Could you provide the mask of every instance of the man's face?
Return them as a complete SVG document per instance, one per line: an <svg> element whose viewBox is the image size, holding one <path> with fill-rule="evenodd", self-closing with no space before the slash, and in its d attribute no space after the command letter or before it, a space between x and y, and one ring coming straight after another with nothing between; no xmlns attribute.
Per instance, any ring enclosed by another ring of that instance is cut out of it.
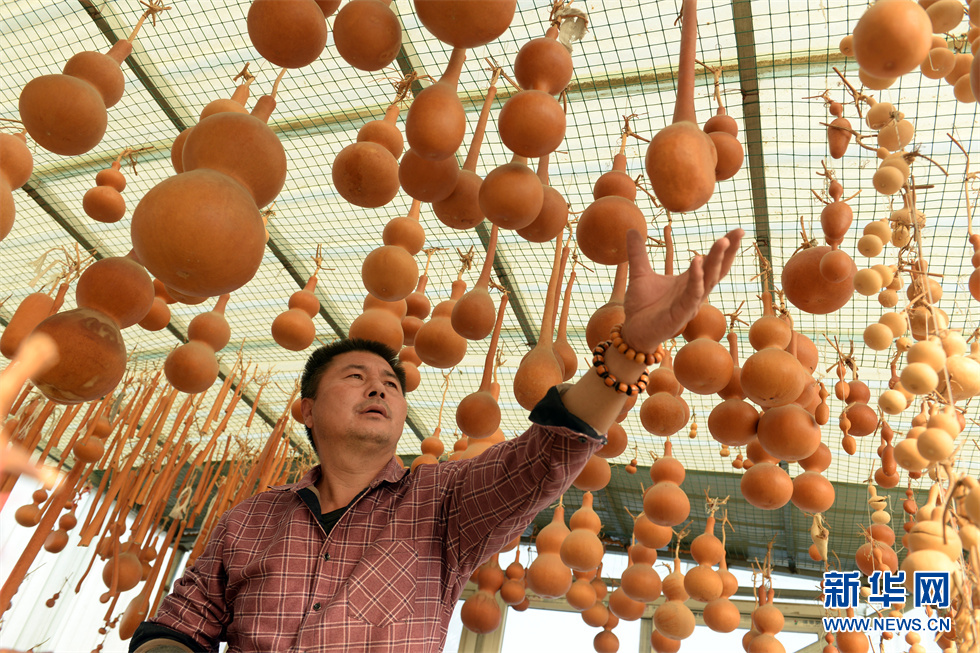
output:
<svg viewBox="0 0 980 653"><path fill-rule="evenodd" d="M337 445L363 447L366 454L388 449L393 453L402 433L407 413L407 403L398 379L386 360L374 353L363 351L352 351L334 357L320 378L315 398L303 398L301 403L304 423L312 429L321 458L329 454L331 447Z"/></svg>

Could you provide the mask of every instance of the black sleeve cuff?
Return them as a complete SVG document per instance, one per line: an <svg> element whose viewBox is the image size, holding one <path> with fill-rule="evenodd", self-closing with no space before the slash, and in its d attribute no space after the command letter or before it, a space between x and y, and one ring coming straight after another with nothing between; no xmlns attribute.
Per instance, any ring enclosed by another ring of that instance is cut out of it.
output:
<svg viewBox="0 0 980 653"><path fill-rule="evenodd" d="M529 419L533 422L542 426L564 427L585 435L590 438L605 443L606 439L604 435L600 434L588 424L570 412L562 401L558 386L553 386L531 411Z"/></svg>
<svg viewBox="0 0 980 653"><path fill-rule="evenodd" d="M158 624L145 621L138 626L130 641L129 648L129 653L133 653L137 649L143 644L154 639L169 639L179 643L187 647L193 651L203 651L199 643L189 636L165 626Z"/></svg>

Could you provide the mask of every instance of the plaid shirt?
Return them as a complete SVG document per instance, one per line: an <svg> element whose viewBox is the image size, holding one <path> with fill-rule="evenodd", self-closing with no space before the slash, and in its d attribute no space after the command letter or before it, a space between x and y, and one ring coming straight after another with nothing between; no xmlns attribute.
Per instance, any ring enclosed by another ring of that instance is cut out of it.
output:
<svg viewBox="0 0 980 653"><path fill-rule="evenodd" d="M228 640L230 652L441 651L453 609L470 575L479 565L525 530L534 516L561 495L605 439L565 410L554 388L530 415L535 424L523 435L493 447L476 459L423 466L408 474L393 458L327 534L297 491L317 483L321 468L309 471L301 481L255 495L222 515L203 554L174 585L152 622L190 636L201 650L217 651L218 641ZM133 647L148 638L136 635Z"/></svg>

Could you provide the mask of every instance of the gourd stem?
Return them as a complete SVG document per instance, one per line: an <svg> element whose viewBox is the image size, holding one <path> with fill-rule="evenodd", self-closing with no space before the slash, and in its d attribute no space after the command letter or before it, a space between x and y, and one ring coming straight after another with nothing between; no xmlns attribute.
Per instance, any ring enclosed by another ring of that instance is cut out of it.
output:
<svg viewBox="0 0 980 653"><path fill-rule="evenodd" d="M455 89L464 63L466 58L466 48L455 47L452 52L451 56L444 73L438 82L448 84Z"/></svg>
<svg viewBox="0 0 980 653"><path fill-rule="evenodd" d="M498 238L498 226L493 223L486 251L486 257L477 282L474 288L480 288L487 289L489 286L490 277L495 256L495 251Z"/></svg>
<svg viewBox="0 0 980 653"><path fill-rule="evenodd" d="M548 169L550 157L550 153L539 158L538 165L537 174L542 185L549 185L549 178Z"/></svg>
<svg viewBox="0 0 980 653"><path fill-rule="evenodd" d="M508 301L508 297L507 293L502 293L496 320L492 334L487 355L485 361L484 369L479 391L489 393L494 372L496 353L504 315L504 310Z"/></svg>
<svg viewBox="0 0 980 653"><path fill-rule="evenodd" d="M392 124L396 123L398 117L400 113L400 104L396 101L389 105L385 113L384 121Z"/></svg>
<svg viewBox="0 0 980 653"><path fill-rule="evenodd" d="M414 218L417 222L420 218L421 201L417 199L414 199L410 208L408 215L406 217Z"/></svg>
<svg viewBox="0 0 980 653"><path fill-rule="evenodd" d="M672 227L668 211L668 223L664 228L664 238L666 247L665 260L665 275L669 276L673 275L674 244L672 236Z"/></svg>
<svg viewBox="0 0 980 653"><path fill-rule="evenodd" d="M567 246L563 246L563 233L556 238L556 248L553 267L548 287L545 306L542 317L539 340L536 346L551 346L553 333L553 312L556 299L560 270L570 251Z"/></svg>
<svg viewBox="0 0 980 653"><path fill-rule="evenodd" d="M682 31L678 70L677 96L673 118L673 124L683 121L696 122L694 102L694 83L695 59L697 40L697 0L684 0L682 7Z"/></svg>
<svg viewBox="0 0 980 653"><path fill-rule="evenodd" d="M485 135L485 131L493 101L496 95L496 83L501 70L495 67L481 112L478 120L467 156L464 162L463 169L471 172L475 172L481 146Z"/></svg>
<svg viewBox="0 0 980 653"><path fill-rule="evenodd" d="M566 336L567 323L569 314L571 295L573 286L576 276L574 269L575 262L573 259L573 265L565 291L557 335L557 340L565 340Z"/></svg>
<svg viewBox="0 0 980 653"><path fill-rule="evenodd" d="M225 293L220 296L217 303L213 309L213 312L223 314L230 297L230 293Z"/></svg>
<svg viewBox="0 0 980 653"><path fill-rule="evenodd" d="M284 66L277 76L275 80L271 91L269 95L274 99L275 99L280 84L287 70Z"/></svg>

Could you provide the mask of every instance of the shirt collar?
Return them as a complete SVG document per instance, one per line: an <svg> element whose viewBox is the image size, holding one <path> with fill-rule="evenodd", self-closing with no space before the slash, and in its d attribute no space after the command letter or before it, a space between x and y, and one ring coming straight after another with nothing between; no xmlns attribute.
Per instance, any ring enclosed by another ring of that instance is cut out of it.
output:
<svg viewBox="0 0 980 653"><path fill-rule="evenodd" d="M401 465L399 460L394 455L384 468L383 467L369 485L369 489L373 489L383 482L391 483L395 483L402 479L408 472L409 470ZM306 472L300 480L292 484L268 488L271 490L278 491L291 490L295 492L303 488L312 486L317 484L322 477L322 468L318 465Z"/></svg>

